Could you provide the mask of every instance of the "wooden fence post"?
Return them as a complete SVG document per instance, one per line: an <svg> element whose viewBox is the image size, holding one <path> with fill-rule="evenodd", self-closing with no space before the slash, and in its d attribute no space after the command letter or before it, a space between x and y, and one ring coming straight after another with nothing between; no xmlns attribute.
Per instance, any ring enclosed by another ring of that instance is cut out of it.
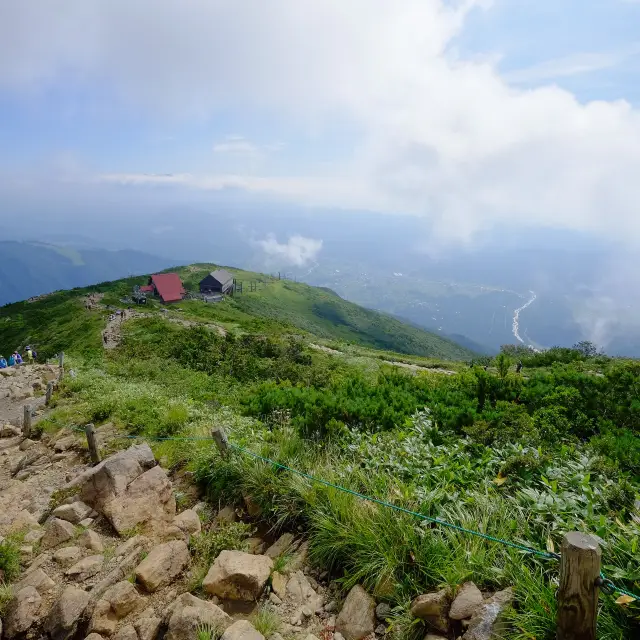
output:
<svg viewBox="0 0 640 640"><path fill-rule="evenodd" d="M59 357L59 375L58 380L62 380L64 376L64 352L60 352Z"/></svg>
<svg viewBox="0 0 640 640"><path fill-rule="evenodd" d="M222 427L216 427L212 429L211 434L221 455L226 458L229 454L229 445L227 436Z"/></svg>
<svg viewBox="0 0 640 640"><path fill-rule="evenodd" d="M596 640L596 629L599 588L597 581L600 576L601 558L601 551L598 543L594 537L578 532L570 532L565 535L562 544L558 595L557 640Z"/></svg>
<svg viewBox="0 0 640 640"><path fill-rule="evenodd" d="M54 382L50 380L47 384L45 399L45 405L49 407L51 400L54 388Z"/></svg>
<svg viewBox="0 0 640 640"><path fill-rule="evenodd" d="M28 404L23 406L23 422L22 433L25 438L30 438L31 433L32 419L32 413L31 415L32 408L30 404Z"/></svg>
<svg viewBox="0 0 640 640"><path fill-rule="evenodd" d="M87 439L88 447L92 463L96 464L100 463L101 459L96 437L94 425L90 423L85 426L85 432Z"/></svg>

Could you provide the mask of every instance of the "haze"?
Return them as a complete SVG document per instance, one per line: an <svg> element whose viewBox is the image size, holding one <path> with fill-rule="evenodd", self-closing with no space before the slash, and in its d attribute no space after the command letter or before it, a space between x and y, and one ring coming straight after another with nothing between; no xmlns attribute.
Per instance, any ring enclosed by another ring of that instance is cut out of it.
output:
<svg viewBox="0 0 640 640"><path fill-rule="evenodd" d="M313 283L331 286L343 296L398 315L436 331L461 335L492 349L513 336L512 316L534 290L537 301L521 312L522 338L538 347L588 338L613 351L640 355L640 312L634 300L638 284L634 258L640 242L640 3L630 0L537 1L473 0L371 0L273 1L45 0L1 5L0 15L0 240L45 241L66 246L140 250L172 263L205 260L290 273Z"/></svg>

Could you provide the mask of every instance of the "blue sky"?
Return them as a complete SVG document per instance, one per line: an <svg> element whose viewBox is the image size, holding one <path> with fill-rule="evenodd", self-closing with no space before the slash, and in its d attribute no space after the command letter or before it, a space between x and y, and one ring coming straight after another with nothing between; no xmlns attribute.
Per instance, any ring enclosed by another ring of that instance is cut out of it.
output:
<svg viewBox="0 0 640 640"><path fill-rule="evenodd" d="M216 190L228 185L302 204L409 213L429 217L442 239L467 242L493 226L515 221L640 239L638 175L640 164L640 78L640 3L629 0L458 0L318 0L314 2L239 0L190 0L187 7L176 0L43 1L1 4L0 11L0 164L5 180L64 180L70 190L75 182L116 181L147 187L170 179L147 174L172 174L171 185L187 190Z"/></svg>

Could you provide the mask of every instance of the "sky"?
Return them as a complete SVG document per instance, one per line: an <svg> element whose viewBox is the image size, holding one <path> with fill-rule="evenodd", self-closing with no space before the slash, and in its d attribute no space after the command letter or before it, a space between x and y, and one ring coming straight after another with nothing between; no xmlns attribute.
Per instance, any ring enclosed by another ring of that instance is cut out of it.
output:
<svg viewBox="0 0 640 640"><path fill-rule="evenodd" d="M640 2L635 0L223 0L33 0L0 3L0 186L35 191L53 183L71 194L105 184L127 184L142 188L168 186L184 194L216 192L230 186L261 197L307 206L423 216L440 242L467 243L501 225L553 228L591 234L635 246L640 243ZM0 204L0 220L12 213ZM265 246L277 254L279 248L267 239Z"/></svg>

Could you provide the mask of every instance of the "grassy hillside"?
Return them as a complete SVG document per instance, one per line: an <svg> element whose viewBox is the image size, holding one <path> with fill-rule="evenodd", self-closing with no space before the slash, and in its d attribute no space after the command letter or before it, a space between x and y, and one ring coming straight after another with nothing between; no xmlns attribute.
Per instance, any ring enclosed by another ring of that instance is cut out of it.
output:
<svg viewBox="0 0 640 640"><path fill-rule="evenodd" d="M471 359L473 353L451 341L426 331L403 323L389 316L368 310L346 301L329 291L294 282L274 279L257 273L231 270L244 284L244 293L217 304L205 304L200 301L185 301L179 304L180 312L169 306L170 313L189 320L217 323L229 329L284 333L299 330L321 339L351 343L396 352L449 360ZM21 302L0 309L0 339L8 343L6 350L29 341L37 343L48 352L64 348L99 346L98 330L88 331L91 315L73 316L73 311L82 305L81 299L89 290L106 294L105 303L122 306L120 299L130 293L133 284L146 283L146 278L142 277L101 284L90 288L57 293L35 303ZM199 282L215 265L197 265L178 269L188 290L197 291ZM159 313L159 304L151 304L145 311ZM83 324L82 331L77 327L68 335L70 324ZM255 283L256 290L251 291L251 283Z"/></svg>
<svg viewBox="0 0 640 640"><path fill-rule="evenodd" d="M307 533L312 559L347 589L358 582L393 607L393 620L386 637L392 640L420 640L428 630L408 612L415 595L472 580L486 592L514 586L515 606L507 615L509 640L554 639L558 563L451 529L423 525L415 518L305 480L239 452L223 460L210 442L183 437L209 435L213 425L224 427L232 443L306 473L412 511L540 550L559 550L564 532L577 530L597 535L602 542L604 572L623 588L640 591L640 513L635 503L640 492L640 364L593 354L589 349L558 349L538 354L520 349L487 361L488 369L421 355L463 354L456 345L347 303L328 291L264 278L252 292L248 283L259 275L236 271L246 290L243 295L213 306L190 300L163 312L155 301L144 310L147 315L124 323L120 347L106 352L99 336L109 310L83 308L83 289L56 294L34 303L18 303L0 309L0 349L10 350L26 341L37 342L41 354L65 349L76 377L67 376L54 398L54 409L40 425L47 430L109 421L128 435L157 440L154 451L167 467L189 471L214 504L232 504L242 510L246 495L262 508L262 525ZM631 640L640 634L639 602L622 605L602 594L597 635L602 640ZM104 295L103 304L116 304L140 278L92 287ZM211 266L197 265L180 270L191 289ZM525 363L522 375L514 372L517 359ZM388 363L401 362L414 368L398 368ZM194 588L203 567L195 567Z"/></svg>

